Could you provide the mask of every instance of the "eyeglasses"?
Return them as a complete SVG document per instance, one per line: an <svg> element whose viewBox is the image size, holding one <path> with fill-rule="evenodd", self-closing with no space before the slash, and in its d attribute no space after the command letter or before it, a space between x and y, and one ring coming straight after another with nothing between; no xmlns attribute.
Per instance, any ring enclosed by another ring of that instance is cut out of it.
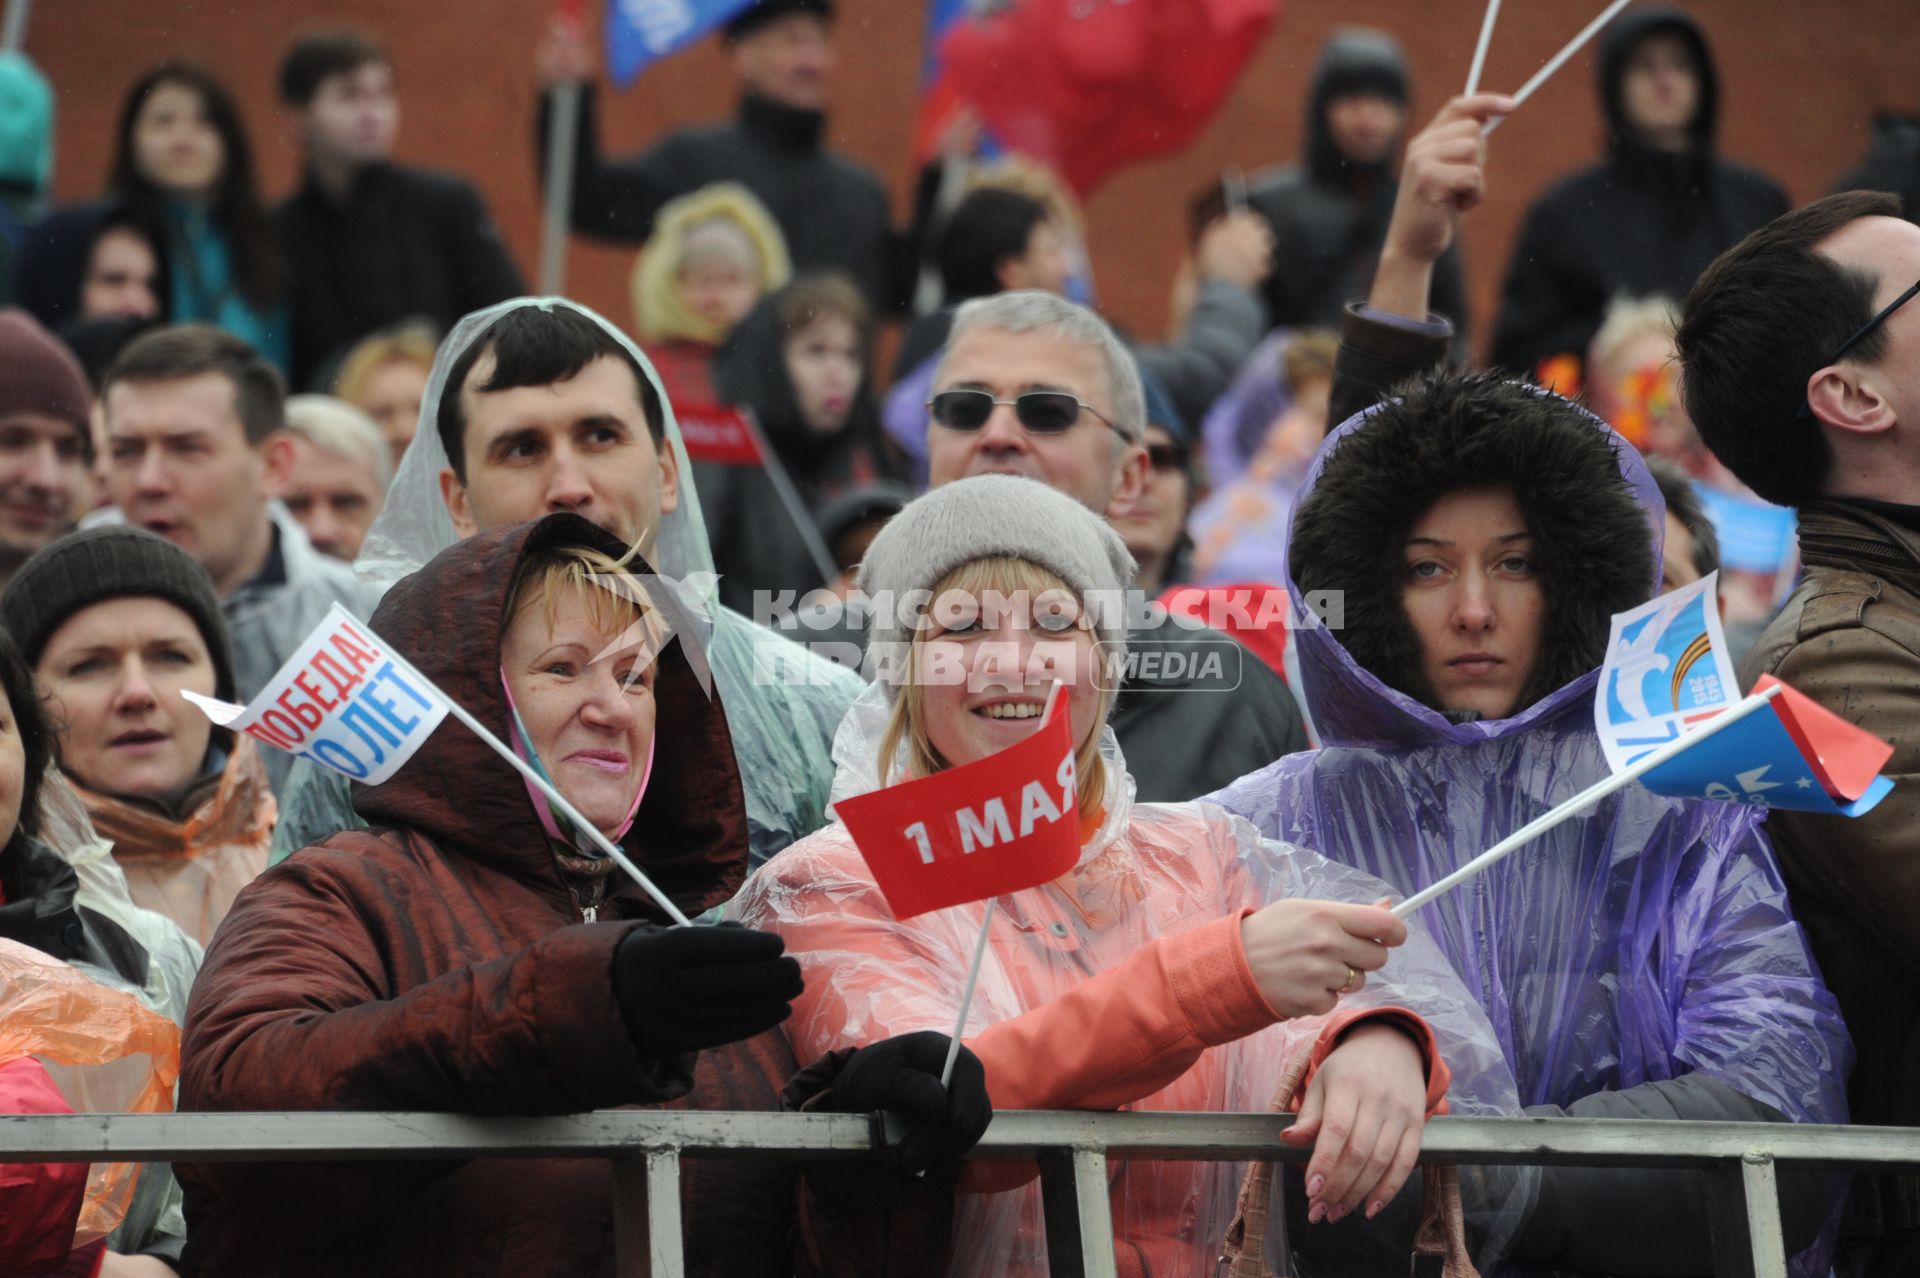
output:
<svg viewBox="0 0 1920 1278"><path fill-rule="evenodd" d="M1888 318L1916 296L1920 296L1920 280L1915 283L1869 319L1864 325L1850 336L1818 367L1824 368L1837 363L1885 322ZM1804 418L1812 414L1811 405L1804 400L1797 415Z"/></svg>
<svg viewBox="0 0 1920 1278"><path fill-rule="evenodd" d="M927 408L937 424L956 431L970 432L983 428L996 406L1012 406L1023 430L1033 434L1060 434L1071 428L1084 410L1112 429L1119 429L1095 408L1069 393L1056 391L1028 391L1010 400L996 399L991 392L980 390L962 389L939 392L928 401Z"/></svg>
<svg viewBox="0 0 1920 1278"><path fill-rule="evenodd" d="M1151 443L1146 446L1149 464L1152 469L1159 472L1180 472L1186 469L1189 454L1185 446L1178 443Z"/></svg>

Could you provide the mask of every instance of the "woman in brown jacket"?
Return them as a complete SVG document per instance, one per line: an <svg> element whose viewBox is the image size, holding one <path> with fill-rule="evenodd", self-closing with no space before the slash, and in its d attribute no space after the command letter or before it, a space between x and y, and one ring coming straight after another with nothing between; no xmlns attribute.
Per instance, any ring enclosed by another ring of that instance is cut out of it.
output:
<svg viewBox="0 0 1920 1278"><path fill-rule="evenodd" d="M801 982L775 936L733 927L660 930L658 908L606 862L586 855L511 769L465 728L447 722L391 780L355 794L370 830L340 833L291 857L242 894L211 948L190 1008L181 1082L182 1110L440 1110L479 1114L556 1114L662 1101L704 1109L772 1110L796 1063L776 1030ZM695 675L700 649L671 592L656 586L627 601L590 583L627 554L614 536L575 515L557 515L464 540L391 589L371 625L443 691L508 738L690 916L729 898L748 864L744 808L723 710ZM582 1275L613 1272L611 1169L598 1160L471 1162L185 1167L190 1268L215 1273ZM793 1174L773 1164L690 1163L685 1174L689 1274L786 1274ZM882 1087L859 1107L896 1107ZM984 1116L963 1126L964 1149L984 1126Z"/></svg>

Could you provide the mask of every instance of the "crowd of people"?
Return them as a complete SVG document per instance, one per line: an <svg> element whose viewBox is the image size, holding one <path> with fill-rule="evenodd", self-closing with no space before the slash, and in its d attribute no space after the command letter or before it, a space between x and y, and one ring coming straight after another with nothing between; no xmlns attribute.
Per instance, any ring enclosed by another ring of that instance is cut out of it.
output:
<svg viewBox="0 0 1920 1278"><path fill-rule="evenodd" d="M1418 1167L1433 1114L1920 1125L1920 995L1898 993L1920 956L1911 869L1920 633L1920 233L1897 193L1920 194L1920 129L1890 118L1839 192L1794 209L1779 185L1716 151L1723 92L1701 24L1677 9L1630 10L1597 49L1607 153L1535 200L1516 241L1485 368L1473 368L1459 256L1510 97L1463 95L1415 129L1408 61L1387 33L1344 29L1319 54L1297 162L1199 196L1164 341L1137 340L1102 317L1077 198L1060 176L957 119L898 226L879 177L822 143L834 54L831 0L760 0L724 27L740 113L612 159L598 145L591 42L558 20L539 49L541 120L578 101L572 230L636 247L630 318L528 292L471 181L397 164L394 62L366 33L307 33L284 51L277 92L304 161L298 190L269 208L231 91L202 67L165 61L129 89L101 197L49 210L17 174L0 214L0 889L0 1112L396 1110L532 1116L619 1106L901 1114L906 1139L866 1163L688 1162L683 1196L688 1272L701 1275L1045 1274L1045 1216L1033 1164L966 1159L998 1108L1292 1113L1297 1165L1118 1162L1108 1184L1121 1274L1201 1276L1237 1258L1300 1274L1392 1274L1429 1255L1452 1277L1713 1273L1706 1180L1694 1171ZM615 1219L606 1163L0 1165L0 1270L26 1275L612 1273ZM1613 615L1711 574L1743 684L1768 673L1893 744L1891 796L1859 821L1623 790L1405 920L1387 909L1609 774L1590 709ZM1074 866L1045 885L902 918L834 805L986 759L1039 729L1053 691L1073 741L1052 805L1078 822ZM213 721L194 698L250 702L338 606L499 738L564 804L453 722L370 786ZM1795 1275L1888 1278L1920 1271L1920 1177L1786 1175L1779 1189ZM11 53L0 78L29 116L51 89ZM600 850L614 843L693 924L681 926Z"/></svg>

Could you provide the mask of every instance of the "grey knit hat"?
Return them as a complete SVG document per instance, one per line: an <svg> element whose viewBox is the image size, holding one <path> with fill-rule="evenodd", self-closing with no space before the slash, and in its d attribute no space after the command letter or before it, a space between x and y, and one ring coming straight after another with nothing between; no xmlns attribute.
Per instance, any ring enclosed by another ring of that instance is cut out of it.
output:
<svg viewBox="0 0 1920 1278"><path fill-rule="evenodd" d="M955 569L980 558L1011 557L1030 561L1058 575L1085 604L1107 660L1123 660L1127 634L1124 592L1133 580L1134 562L1122 539L1101 518L1071 498L1033 479L1006 475L981 475L948 483L912 501L887 523L868 549L859 570L858 586L872 604L868 651L877 661L904 670L903 656L912 639L911 612L900 606L910 591L929 591Z"/></svg>
<svg viewBox="0 0 1920 1278"><path fill-rule="evenodd" d="M49 639L69 617L91 605L122 597L155 597L177 606L193 620L207 646L216 675L216 695L229 701L236 698L229 637L218 597L206 570L184 550L152 532L124 525L106 525L61 536L27 560L0 595L0 617L30 667L36 665Z"/></svg>

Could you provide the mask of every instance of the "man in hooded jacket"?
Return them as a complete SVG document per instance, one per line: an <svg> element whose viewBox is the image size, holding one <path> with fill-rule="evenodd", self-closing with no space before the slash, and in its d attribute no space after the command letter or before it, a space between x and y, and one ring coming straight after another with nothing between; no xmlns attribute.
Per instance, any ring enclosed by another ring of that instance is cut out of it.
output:
<svg viewBox="0 0 1920 1278"><path fill-rule="evenodd" d="M1247 194L1248 206L1270 222L1275 236L1274 267L1262 287L1272 325L1282 327L1338 325L1347 300L1367 294L1398 191L1394 168L1403 137L1410 82L1405 57L1398 44L1383 32L1357 28L1338 31L1322 49L1307 96L1303 163L1254 178ZM1435 305L1465 335L1466 308L1457 247L1448 249L1436 268Z"/></svg>
<svg viewBox="0 0 1920 1278"><path fill-rule="evenodd" d="M1715 256L1790 207L1782 189L1762 173L1721 160L1716 151L1720 89L1707 40L1695 19L1677 9L1630 10L1606 31L1599 61L1599 90L1607 128L1608 158L1555 184L1529 208L1510 262L1492 353L1494 364L1520 375L1535 375L1546 360L1565 355L1580 361L1616 295L1682 297Z"/></svg>

